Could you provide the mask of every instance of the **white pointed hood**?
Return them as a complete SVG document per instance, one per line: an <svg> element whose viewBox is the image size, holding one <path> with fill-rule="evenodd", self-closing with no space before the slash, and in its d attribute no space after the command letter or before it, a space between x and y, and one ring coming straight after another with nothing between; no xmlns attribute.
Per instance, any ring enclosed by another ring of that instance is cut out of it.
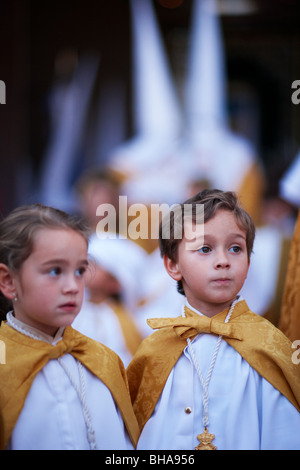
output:
<svg viewBox="0 0 300 470"><path fill-rule="evenodd" d="M176 137L180 131L181 121L180 111L171 71L160 31L157 22L153 6L151 0L131 0L132 22L132 26L134 42L133 46L134 64L134 88L135 92L134 107L134 112L136 124L136 130L138 134L146 135L159 136L171 138Z"/></svg>
<svg viewBox="0 0 300 470"><path fill-rule="evenodd" d="M99 238L97 234L93 234L89 243L88 253L92 261L96 262L103 269L114 275L121 285L123 299L127 307L133 308L139 298L140 294L141 275L147 255L141 247L129 239L122 239L118 237L112 238Z"/></svg>
<svg viewBox="0 0 300 470"><path fill-rule="evenodd" d="M188 125L192 132L197 132L199 126L207 125L220 126L227 125L226 104L226 78L223 40L221 30L220 20L215 0L194 0L191 15L191 29L189 41L188 72L186 83L185 96L185 102Z"/></svg>
<svg viewBox="0 0 300 470"><path fill-rule="evenodd" d="M154 168L171 152L181 130L181 112L171 71L151 0L131 0L133 55L133 82L134 98L133 109L136 135L115 150L112 155L111 165L117 171L126 175L137 175Z"/></svg>
<svg viewBox="0 0 300 470"><path fill-rule="evenodd" d="M186 139L183 152L186 167L191 180L207 180L211 186L226 190L236 191L253 161L254 151L251 144L244 138L233 133L229 127L226 108L226 76L223 39L216 0L194 0L191 16L191 26L185 97L186 127Z"/></svg>
<svg viewBox="0 0 300 470"><path fill-rule="evenodd" d="M296 207L300 209L300 150L294 160L288 169L285 173L280 181L280 196L287 201Z"/></svg>

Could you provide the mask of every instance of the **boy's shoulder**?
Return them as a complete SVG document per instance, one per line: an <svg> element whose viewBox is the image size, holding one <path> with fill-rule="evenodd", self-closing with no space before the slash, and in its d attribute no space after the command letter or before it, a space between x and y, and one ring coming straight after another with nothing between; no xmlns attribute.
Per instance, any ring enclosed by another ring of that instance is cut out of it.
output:
<svg viewBox="0 0 300 470"><path fill-rule="evenodd" d="M285 334L267 319L255 313L250 309L245 301L241 301L238 305L230 320L231 323L241 328L243 340L240 342L229 340L227 341L240 352L245 348L250 350L252 349L262 351L266 350L271 356L274 352L276 356L276 347L280 346L281 350L281 355L290 361L292 344Z"/></svg>
<svg viewBox="0 0 300 470"><path fill-rule="evenodd" d="M254 347L258 342L261 347L273 342L285 344L285 350L290 354L291 343L289 339L277 328L270 321L250 310L245 300L238 303L228 325L235 325L235 331L238 331L242 340L231 338L233 339L223 337L226 341L236 345L241 345L243 340L248 347ZM183 315L166 318L159 318L151 319L148 323L154 328L159 328L143 340L134 357L134 361L145 359L154 356L159 362L161 356L169 360L169 353L178 359L186 344L186 336L180 336L176 331L175 325L178 324L181 328ZM221 323L225 322L222 315ZM223 317L227 316L225 310ZM195 333L201 332L200 328ZM194 318L199 316L196 313ZM161 323L161 326L156 326Z"/></svg>
<svg viewBox="0 0 300 470"><path fill-rule="evenodd" d="M142 362L148 360L152 360L153 366L157 360L161 367L163 362L170 362L174 357L177 361L186 345L186 341L177 336L172 326L168 327L165 327L154 331L142 341L138 348L130 365L136 362ZM182 317L173 317L177 319ZM165 321L165 318L161 319ZM160 320L159 318L154 320Z"/></svg>
<svg viewBox="0 0 300 470"><path fill-rule="evenodd" d="M292 343L283 333L267 320L251 311L244 300L237 304L229 323L234 325L234 331L238 333L237 337L222 337L226 342L260 375L268 381L292 402L296 408L300 411L300 370L292 361ZM180 357L187 344L186 340L175 333L173 318L171 326L165 326L148 337L143 341L127 370L131 396L136 412L142 416L140 426L144 424L148 411L143 411L144 403L156 403L171 371ZM182 322L182 317L177 317L175 323ZM227 312L220 312L226 316ZM195 326L193 322L193 332Z"/></svg>

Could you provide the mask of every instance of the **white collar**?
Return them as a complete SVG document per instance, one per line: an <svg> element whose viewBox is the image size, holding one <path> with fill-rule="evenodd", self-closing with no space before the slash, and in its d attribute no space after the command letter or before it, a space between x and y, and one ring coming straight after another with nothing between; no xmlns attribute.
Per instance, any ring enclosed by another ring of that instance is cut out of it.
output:
<svg viewBox="0 0 300 470"><path fill-rule="evenodd" d="M43 332L33 327L28 325L20 320L14 317L13 311L9 311L7 315L7 322L11 327L25 335L33 338L37 340L42 341L54 345L60 340L62 339L63 334L65 327L60 327L56 333L54 337Z"/></svg>
<svg viewBox="0 0 300 470"><path fill-rule="evenodd" d="M197 313L199 315L204 315L200 312L189 303L187 299L186 298L185 306L191 310L195 313ZM184 317L185 315L185 309L183 315Z"/></svg>

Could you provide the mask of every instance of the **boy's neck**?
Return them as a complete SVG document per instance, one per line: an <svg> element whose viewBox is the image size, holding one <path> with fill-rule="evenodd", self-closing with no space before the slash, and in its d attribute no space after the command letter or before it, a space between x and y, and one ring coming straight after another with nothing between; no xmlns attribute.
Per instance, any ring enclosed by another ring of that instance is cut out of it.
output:
<svg viewBox="0 0 300 470"><path fill-rule="evenodd" d="M190 302L187 298L186 301L186 306L197 313L198 314L206 316L210 318L218 314L231 306L235 299L237 299L241 300L241 297L237 295L236 297L225 303L214 305L213 306L203 305L201 309L199 306L195 306L193 302Z"/></svg>

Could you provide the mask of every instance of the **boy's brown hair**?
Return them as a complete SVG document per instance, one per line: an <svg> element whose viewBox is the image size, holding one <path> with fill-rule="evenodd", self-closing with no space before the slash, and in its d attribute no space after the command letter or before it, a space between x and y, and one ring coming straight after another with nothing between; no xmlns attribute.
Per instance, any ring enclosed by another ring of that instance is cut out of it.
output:
<svg viewBox="0 0 300 470"><path fill-rule="evenodd" d="M164 217L160 225L159 234L159 243L161 256L165 255L173 261L177 261L177 250L184 233L185 207L188 205L190 209L189 213L191 214L193 223L197 223L197 207L203 204L204 216L204 223L210 220L220 210L226 210L231 212L235 216L238 226L245 231L246 237L246 243L248 259L250 260L255 236L255 226L251 217L243 208L234 192L227 191L227 192L216 189L205 189L183 203L177 205L173 208L168 216ZM182 226L181 238L176 233L176 218L178 215ZM164 238L165 228L165 224L169 224L169 232L170 236ZM184 295L184 293L181 281L179 281L177 288L180 293Z"/></svg>

